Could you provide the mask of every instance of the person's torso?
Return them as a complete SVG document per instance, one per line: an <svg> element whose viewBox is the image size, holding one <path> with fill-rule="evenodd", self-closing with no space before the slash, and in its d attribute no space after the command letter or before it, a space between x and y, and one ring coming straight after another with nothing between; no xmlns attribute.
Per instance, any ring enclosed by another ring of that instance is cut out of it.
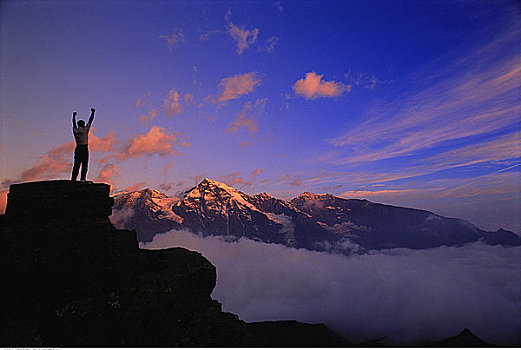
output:
<svg viewBox="0 0 521 350"><path fill-rule="evenodd" d="M86 126L82 127L73 128L73 132L75 139L77 145L88 145L88 134L90 129L90 125L84 125Z"/></svg>

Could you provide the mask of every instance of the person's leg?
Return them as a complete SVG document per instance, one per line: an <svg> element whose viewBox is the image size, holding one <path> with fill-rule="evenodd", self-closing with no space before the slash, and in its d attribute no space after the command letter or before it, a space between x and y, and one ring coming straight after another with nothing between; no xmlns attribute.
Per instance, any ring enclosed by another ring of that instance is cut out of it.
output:
<svg viewBox="0 0 521 350"><path fill-rule="evenodd" d="M78 175L81 162L81 158L80 153L78 147L75 148L74 157L74 163L71 177L71 181L76 181Z"/></svg>
<svg viewBox="0 0 521 350"><path fill-rule="evenodd" d="M88 161L89 155L87 146L86 148L85 146L83 152L82 157L82 164L81 177L81 181L85 181L88 168Z"/></svg>

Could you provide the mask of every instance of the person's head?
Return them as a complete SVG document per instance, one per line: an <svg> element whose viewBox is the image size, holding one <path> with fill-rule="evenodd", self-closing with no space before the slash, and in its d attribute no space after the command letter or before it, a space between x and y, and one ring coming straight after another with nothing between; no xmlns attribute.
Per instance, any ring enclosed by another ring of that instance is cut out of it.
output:
<svg viewBox="0 0 521 350"><path fill-rule="evenodd" d="M85 121L81 120L80 119L77 123L79 127L84 127L85 125Z"/></svg>

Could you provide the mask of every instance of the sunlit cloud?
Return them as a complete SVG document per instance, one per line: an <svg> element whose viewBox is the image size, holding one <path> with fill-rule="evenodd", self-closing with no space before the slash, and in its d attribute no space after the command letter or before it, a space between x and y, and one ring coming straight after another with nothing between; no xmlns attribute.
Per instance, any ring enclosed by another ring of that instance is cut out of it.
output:
<svg viewBox="0 0 521 350"><path fill-rule="evenodd" d="M53 148L48 152L32 167L23 171L20 176L20 180L23 182L45 179L55 178L66 172L71 171L72 167L73 154L74 150L74 142L69 142L69 143Z"/></svg>
<svg viewBox="0 0 521 350"><path fill-rule="evenodd" d="M293 179L290 183L290 185L295 186L300 186L302 182L301 178L297 175L295 175Z"/></svg>
<svg viewBox="0 0 521 350"><path fill-rule="evenodd" d="M259 48L259 51L261 51L265 52L269 54L273 53L277 44L279 40L279 38L272 36L266 40L265 45L264 47Z"/></svg>
<svg viewBox="0 0 521 350"><path fill-rule="evenodd" d="M152 122L154 118L158 115L158 111L154 108L151 108L147 113L147 115L141 115L139 119L140 122L143 123Z"/></svg>
<svg viewBox="0 0 521 350"><path fill-rule="evenodd" d="M192 103L194 98L193 94L185 94L184 97L184 101L186 105L188 105Z"/></svg>
<svg viewBox="0 0 521 350"><path fill-rule="evenodd" d="M256 41L259 31L260 30L256 28L252 30L247 30L243 28L240 28L232 23L229 23L228 32L231 36L236 42L237 46L237 54L241 55L244 51L246 49Z"/></svg>
<svg viewBox="0 0 521 350"><path fill-rule="evenodd" d="M251 186L251 182L250 181L246 181L243 177L239 176L240 172L238 171L231 174L219 177L218 176L218 180L226 184L227 185L232 187L237 186L237 187L244 186Z"/></svg>
<svg viewBox="0 0 521 350"><path fill-rule="evenodd" d="M118 174L118 170L115 164L106 164L101 170L98 176L94 181L97 182L108 183L112 183L112 177L117 174Z"/></svg>
<svg viewBox="0 0 521 350"><path fill-rule="evenodd" d="M346 191L342 192L339 196L350 198L356 198L383 201L388 203L421 199L451 199L475 197L478 198L493 195L502 195L507 194L516 195L521 189L521 173L517 172L509 172L507 173L495 173L469 178L449 178L424 181L419 184L418 181L404 185L394 185L393 188L385 189L380 189L381 185L376 189L361 189Z"/></svg>
<svg viewBox="0 0 521 350"><path fill-rule="evenodd" d="M267 102L267 99L258 99L253 105L250 101L245 104L242 111L238 114L234 121L228 125L226 132L236 133L242 130L246 131L251 135L258 131L258 124L257 120L264 112L265 106Z"/></svg>
<svg viewBox="0 0 521 350"><path fill-rule="evenodd" d="M167 172L171 167L172 169L173 163L169 163L167 164L166 164L161 174L162 175L166 175Z"/></svg>
<svg viewBox="0 0 521 350"><path fill-rule="evenodd" d="M124 192L130 192L137 191L146 186L146 182L140 182L126 188L121 191Z"/></svg>
<svg viewBox="0 0 521 350"><path fill-rule="evenodd" d="M260 174L263 170L262 168L258 168L254 170L252 174L252 177L255 178L259 175L260 175Z"/></svg>
<svg viewBox="0 0 521 350"><path fill-rule="evenodd" d="M114 151L117 147L119 143L118 139L116 134L112 133L107 133L105 136L99 137L94 134L94 127L89 137L89 148L91 151L95 151L103 153Z"/></svg>
<svg viewBox="0 0 521 350"><path fill-rule="evenodd" d="M180 100L181 99L180 94L175 90L173 89L169 91L168 97L164 100L163 107L165 111L166 116L171 116L175 113L176 114L181 114L183 111Z"/></svg>
<svg viewBox="0 0 521 350"><path fill-rule="evenodd" d="M251 147L252 143L251 145L251 141L247 140L243 141L242 142L241 140L240 145L242 148L246 148L246 149L250 147Z"/></svg>
<svg viewBox="0 0 521 350"><path fill-rule="evenodd" d="M235 99L243 95L251 93L255 88L261 84L261 80L256 72L252 72L239 75L235 75L235 76L222 79L219 85L220 92L216 102L225 102L229 100Z"/></svg>
<svg viewBox="0 0 521 350"><path fill-rule="evenodd" d="M171 33L173 34L167 35L160 35L160 38L165 40L166 44L170 51L172 51L180 45L185 42L185 38L184 34L180 31L176 32Z"/></svg>
<svg viewBox="0 0 521 350"><path fill-rule="evenodd" d="M177 146L186 146L190 145L183 139L185 138L184 134L177 132L167 132L164 127L154 126L145 134L137 134L126 142L121 148L117 156L117 160L125 160L131 158L140 158L144 156L150 156L157 155L162 157L182 155L172 147Z"/></svg>
<svg viewBox="0 0 521 350"><path fill-rule="evenodd" d="M309 99L313 100L320 97L328 98L335 97L339 96L345 92L349 92L351 89L351 87L340 82L332 81L322 81L323 75L316 74L315 72L306 73L305 79L300 79L294 84L293 88L296 94L303 96L305 99Z"/></svg>
<svg viewBox="0 0 521 350"><path fill-rule="evenodd" d="M135 107L138 107L151 104L150 97L151 99L151 94L152 93L148 92L144 94L137 100L136 99Z"/></svg>
<svg viewBox="0 0 521 350"><path fill-rule="evenodd" d="M419 151L453 140L478 136L497 131L518 122L521 105L519 98L519 75L521 68L521 54L516 50L509 49L519 37L520 30L503 36L478 50L472 50L467 56L447 58L441 62L436 62L438 73L432 75L420 74L412 80L413 86L409 90L416 91L399 97L393 101L375 108L368 113L367 121L336 138L329 140L336 147L345 147L347 155L336 160L338 164L373 161L403 156L412 155Z"/></svg>
<svg viewBox="0 0 521 350"><path fill-rule="evenodd" d="M224 31L220 29L215 29L211 30L201 34L198 38L202 41L206 41L210 39L210 37L225 33L224 32Z"/></svg>
<svg viewBox="0 0 521 350"><path fill-rule="evenodd" d="M492 140L453 149L453 150L441 153L433 157L427 158L423 162L430 164L433 171L440 169L446 169L465 166L469 165L508 160L512 162L518 162L521 156L521 131L504 135Z"/></svg>

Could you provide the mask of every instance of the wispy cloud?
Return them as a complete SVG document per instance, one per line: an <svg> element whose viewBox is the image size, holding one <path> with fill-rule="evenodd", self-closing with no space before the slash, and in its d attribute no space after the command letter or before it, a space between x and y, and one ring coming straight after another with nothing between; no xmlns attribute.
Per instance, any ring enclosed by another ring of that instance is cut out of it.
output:
<svg viewBox="0 0 521 350"><path fill-rule="evenodd" d="M176 31L168 35L160 35L160 38L165 40L166 44L170 51L172 51L179 46L185 42L185 38L184 34L180 31Z"/></svg>
<svg viewBox="0 0 521 350"><path fill-rule="evenodd" d="M171 90L170 90L168 95L166 99L164 100L163 104L163 108L165 112L166 116L171 116L175 113L176 114L181 114L183 111L181 104L181 98L179 92L173 89Z"/></svg>
<svg viewBox="0 0 521 350"><path fill-rule="evenodd" d="M255 169L252 173L252 177L255 178L259 175L260 175L260 174L263 170L262 168L259 168Z"/></svg>
<svg viewBox="0 0 521 350"><path fill-rule="evenodd" d="M44 178L49 179L55 178L66 172L71 171L72 165L74 147L74 142L71 142L52 149L48 152L32 167L23 171L20 176L20 182L39 180Z"/></svg>
<svg viewBox="0 0 521 350"><path fill-rule="evenodd" d="M166 131L164 127L154 126L145 134L138 134L126 141L117 154L117 160L125 160L131 158L140 158L144 156L151 156L156 155L164 157L167 156L176 156L181 155L178 151L174 149L174 146L189 146L183 133Z"/></svg>
<svg viewBox="0 0 521 350"><path fill-rule="evenodd" d="M166 175L167 172L171 167L172 169L173 163L169 163L167 164L166 164L161 174L162 175Z"/></svg>
<svg viewBox="0 0 521 350"><path fill-rule="evenodd" d="M218 180L224 183L229 186L235 186L239 187L244 186L251 186L251 181L245 181L245 179L241 176L239 171L238 171L231 174L219 177L218 176Z"/></svg>
<svg viewBox="0 0 521 350"><path fill-rule="evenodd" d="M399 96L393 101L375 108L367 114L367 121L330 141L334 146L346 148L347 155L338 159L337 163L367 162L415 154L417 152L449 141L482 135L496 131L518 122L521 109L519 76L521 72L521 55L518 50L510 49L520 37L520 30L515 30L478 49L463 56L449 57L433 64L438 71L434 74L420 74L412 80L409 90L415 92ZM433 71L434 67L428 67L429 72Z"/></svg>
<svg viewBox="0 0 521 350"><path fill-rule="evenodd" d="M121 191L124 192L131 192L136 191L140 189L145 186L146 186L146 182L140 182L126 188Z"/></svg>
<svg viewBox="0 0 521 350"><path fill-rule="evenodd" d="M220 102L220 103L228 101L250 93L255 89L255 87L261 85L261 80L256 72L251 72L240 75L229 77L222 79L219 85L220 92L216 102Z"/></svg>
<svg viewBox="0 0 521 350"><path fill-rule="evenodd" d="M256 28L251 30L247 30L239 27L230 22L228 26L228 32L231 36L236 42L237 46L237 50L236 51L239 55L243 53L245 49L246 49L256 41L260 29Z"/></svg>
<svg viewBox="0 0 521 350"><path fill-rule="evenodd" d="M506 173L495 173L464 179L460 178L454 179L449 178L426 181L420 183L416 182L402 185L395 185L387 189L383 189L378 185L376 189L368 188L346 191L339 195L348 198L360 198L393 203L422 199L426 200L468 198L473 197L481 199L492 195L504 195L509 194L513 196L517 195L521 189L521 173L517 172L508 172Z"/></svg>
<svg viewBox="0 0 521 350"><path fill-rule="evenodd" d="M278 1L276 1L274 5L275 6L276 6L279 12L282 13L284 12L284 8L283 7L280 0Z"/></svg>
<svg viewBox="0 0 521 350"><path fill-rule="evenodd" d="M111 183L112 183L112 177L117 174L118 174L118 170L115 164L106 164L105 165L101 170L98 176L95 180L96 182Z"/></svg>
<svg viewBox="0 0 521 350"><path fill-rule="evenodd" d="M339 96L345 92L349 92L351 88L349 85L346 85L341 82L331 81L323 81L322 79L323 75L316 74L315 72L306 73L305 79L300 79L294 84L293 88L296 94L303 96L305 99L309 99L313 100L320 97L327 98L335 97Z"/></svg>
<svg viewBox="0 0 521 350"><path fill-rule="evenodd" d="M250 100L245 104L242 111L238 113L234 121L228 125L226 132L236 133L242 130L244 130L251 135L258 131L258 124L257 120L264 112L265 106L267 102L267 99L258 99L253 105Z"/></svg>
<svg viewBox="0 0 521 350"><path fill-rule="evenodd" d="M154 108L151 108L147 113L147 115L141 115L139 119L140 122L143 123L152 122L154 118L158 115L158 111Z"/></svg>
<svg viewBox="0 0 521 350"><path fill-rule="evenodd" d="M275 47L279 41L279 38L274 36L273 36L265 40L266 41L264 47L260 47L259 50L265 52L269 54L273 53L275 49Z"/></svg>

